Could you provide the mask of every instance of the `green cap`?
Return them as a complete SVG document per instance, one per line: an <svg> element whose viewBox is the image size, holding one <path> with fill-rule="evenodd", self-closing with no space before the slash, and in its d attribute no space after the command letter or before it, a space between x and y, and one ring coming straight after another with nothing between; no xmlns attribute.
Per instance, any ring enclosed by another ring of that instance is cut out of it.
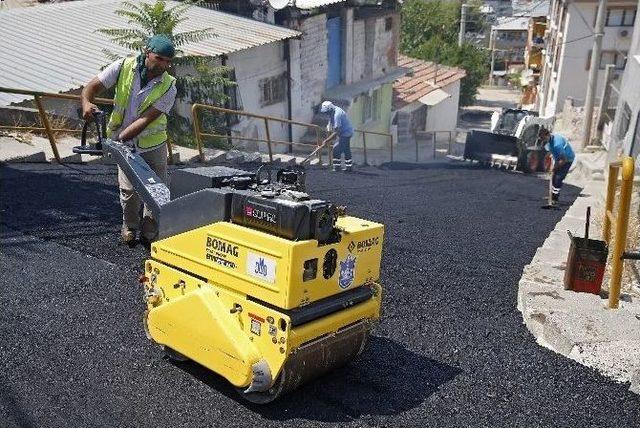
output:
<svg viewBox="0 0 640 428"><path fill-rule="evenodd" d="M155 35L150 38L147 43L146 46L149 50L155 53L172 59L175 55L175 48L173 42L165 35L161 34L159 35Z"/></svg>

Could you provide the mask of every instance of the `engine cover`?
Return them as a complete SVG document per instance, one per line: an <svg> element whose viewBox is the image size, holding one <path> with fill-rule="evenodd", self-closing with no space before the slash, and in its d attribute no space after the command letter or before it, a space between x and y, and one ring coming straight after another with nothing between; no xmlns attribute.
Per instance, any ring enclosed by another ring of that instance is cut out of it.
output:
<svg viewBox="0 0 640 428"><path fill-rule="evenodd" d="M311 199L304 193L287 191L280 193L269 191L258 192L249 190L236 190L232 196L231 221L237 224L265 231L277 236L292 240L302 240L315 239L321 243L327 242L334 239L334 227L337 216L337 211L334 205L327 201Z"/></svg>

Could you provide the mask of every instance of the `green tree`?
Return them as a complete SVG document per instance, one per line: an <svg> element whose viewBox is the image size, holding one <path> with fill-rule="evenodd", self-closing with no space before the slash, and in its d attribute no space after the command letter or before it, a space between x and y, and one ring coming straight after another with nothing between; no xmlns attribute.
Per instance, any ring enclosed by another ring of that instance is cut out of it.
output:
<svg viewBox="0 0 640 428"><path fill-rule="evenodd" d="M458 37L461 3L439 0L408 0L404 5L402 11L401 49L402 53L415 58L435 62L446 65L459 67L465 70L468 75L461 81L460 100L460 105L468 105L474 102L478 87L481 85L489 71L489 56L485 49L469 43L458 46ZM475 2L471 4L469 15L474 21L476 30L482 30L485 25L479 13L479 3Z"/></svg>
<svg viewBox="0 0 640 428"><path fill-rule="evenodd" d="M184 32L176 32L178 25L188 19L185 15L189 8L199 3L199 1L186 1L170 8L164 0L157 0L153 3L135 3L128 1L122 2L121 7L114 12L118 15L126 18L131 28L104 28L97 31L110 37L113 42L134 52L142 52L149 38L158 34L168 35L176 47L176 53L170 73L176 77L177 100L217 105L222 105L229 100L226 89L237 85L230 77L232 71L227 67L217 66L212 58L185 54L181 47L186 44L200 41L217 36L210 27ZM193 145L194 141L189 121L177 114L175 107L168 119L168 131L172 142L182 145ZM224 116L208 114L202 120L205 127L224 128ZM120 57L107 49L103 50L112 61ZM195 73L186 71L195 69Z"/></svg>

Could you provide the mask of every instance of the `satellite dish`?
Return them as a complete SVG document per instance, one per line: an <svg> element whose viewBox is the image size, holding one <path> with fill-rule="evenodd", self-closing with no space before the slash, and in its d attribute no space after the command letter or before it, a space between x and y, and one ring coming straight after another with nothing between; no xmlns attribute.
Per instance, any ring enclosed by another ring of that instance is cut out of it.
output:
<svg viewBox="0 0 640 428"><path fill-rule="evenodd" d="M289 5L289 0L268 0L269 5L274 9L277 10L283 9Z"/></svg>

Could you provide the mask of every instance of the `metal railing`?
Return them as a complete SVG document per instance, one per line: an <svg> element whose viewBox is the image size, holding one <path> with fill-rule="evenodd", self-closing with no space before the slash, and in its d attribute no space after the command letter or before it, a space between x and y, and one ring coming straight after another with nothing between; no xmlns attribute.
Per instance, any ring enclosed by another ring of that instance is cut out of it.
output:
<svg viewBox="0 0 640 428"><path fill-rule="evenodd" d="M193 103L191 110L194 130L194 134L201 161L205 160L203 149L203 137L214 138L221 138L229 140L235 140L261 142L267 143L270 163L273 161L273 145L306 146L312 149L317 149L321 144L320 136L322 129L318 125L247 112L198 103ZM264 124L265 139L240 136L235 136L231 134L220 134L208 132L203 132L199 114L199 110L205 110L212 111L228 115L241 116L262 120ZM316 144L305 143L274 140L271 137L269 125L270 121L306 127L314 130L316 137ZM319 155L321 160L321 151Z"/></svg>
<svg viewBox="0 0 640 428"><path fill-rule="evenodd" d="M633 158L628 156L618 161L610 163L609 169L605 210L603 229L603 237L605 242L610 243L612 237L611 232L612 225L615 224L615 241L613 251L611 256L612 270L610 281L608 307L612 309L618 308L620 293L622 275L624 264L623 256L626 250L626 242L634 173L634 162ZM621 185L617 217L613 213L614 206L619 173L622 169L621 179L622 183Z"/></svg>
<svg viewBox="0 0 640 428"><path fill-rule="evenodd" d="M194 103L191 110L196 143L200 158L204 162L205 158L203 147L203 137L242 141L261 142L266 143L270 162L273 162L273 145L286 145L292 148L296 146L309 148L311 153L305 161L316 155L322 165L322 154L325 148L328 152L327 155L329 160L328 164L331 168L333 161L330 151L333 145L329 144L335 137L335 133L331 133L328 137L322 138L326 133L324 128L315 124L286 119L215 106L204 104ZM263 121L265 138L255 138L238 135L209 132L204 132L200 118L200 110L211 111L227 115L248 117ZM271 139L270 122L282 123L305 127L315 134L315 144ZM363 143L364 163L367 164L367 153L366 134L386 136L390 139L389 147L391 160L393 160L393 138L391 134L382 132L362 130L353 130L363 135ZM360 149L353 146L352 150Z"/></svg>
<svg viewBox="0 0 640 428"><path fill-rule="evenodd" d="M367 134L384 136L389 138L389 146L390 160L392 163L394 159L393 144L393 138L392 134L383 132L362 130L356 128L353 132L362 134L362 142L363 146L362 148L363 152L364 164L368 165L367 149L366 140L366 136ZM355 147L351 147L352 151L360 149ZM368 150L374 150L373 148Z"/></svg>
<svg viewBox="0 0 640 428"><path fill-rule="evenodd" d="M42 103L42 98L47 98L60 99L74 101L80 101L81 97L78 95L53 93L20 89L0 87L0 92L12 94L33 96L38 110L38 114L44 127L30 126L20 126L0 125L0 129L5 129L21 131L36 131L40 132L44 131L48 138L55 158L58 163L62 164L56 141L55 134L59 132L66 133L81 133L83 129L54 128L52 127L47 114ZM113 105L113 99L101 98L95 98L94 102L99 105ZM173 163L173 148L169 139L167 145L170 163Z"/></svg>
<svg viewBox="0 0 640 428"><path fill-rule="evenodd" d="M415 141L415 158L417 163L419 160L419 136L431 135L432 143L432 158L436 160L437 152L437 135L440 133L448 135L448 139L447 154L451 154L451 148L453 140L453 135L458 131L450 130L436 130L432 131L417 131L414 139Z"/></svg>

